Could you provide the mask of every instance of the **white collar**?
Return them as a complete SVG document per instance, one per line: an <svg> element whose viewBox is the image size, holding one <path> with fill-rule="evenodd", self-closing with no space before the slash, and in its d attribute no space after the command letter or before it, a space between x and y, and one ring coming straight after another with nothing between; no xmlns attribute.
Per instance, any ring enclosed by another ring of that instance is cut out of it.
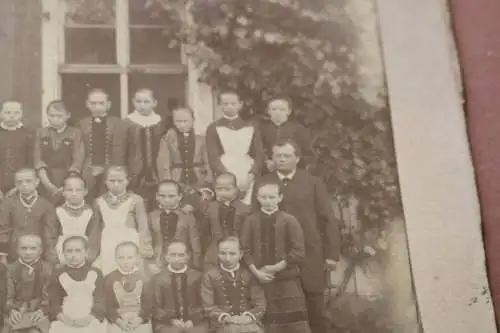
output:
<svg viewBox="0 0 500 333"><path fill-rule="evenodd" d="M294 171L293 171L287 175L285 175L281 173L278 171L276 171L276 173L279 179L282 181L285 179L289 179L289 180L293 179L294 175L295 177L296 171L295 169Z"/></svg>
<svg viewBox="0 0 500 333"><path fill-rule="evenodd" d="M0 127L4 129L4 130L13 131L19 129L23 127L23 123L22 122L18 122L18 124L14 126L7 126L3 120L0 124Z"/></svg>
<svg viewBox="0 0 500 333"><path fill-rule="evenodd" d="M240 263L236 263L238 264L232 269L228 269L226 268L221 264L219 265L222 270L228 273L234 278L236 274L236 273L240 268Z"/></svg>
<svg viewBox="0 0 500 333"><path fill-rule="evenodd" d="M131 275L139 271L139 269L140 268L136 267L134 269L129 272L125 272L119 268L118 269L118 270L122 275L127 276Z"/></svg>
<svg viewBox="0 0 500 333"><path fill-rule="evenodd" d="M233 121L239 118L240 118L239 114L236 115L232 117L228 117L230 116L223 115L223 119L224 118L230 121Z"/></svg>
<svg viewBox="0 0 500 333"><path fill-rule="evenodd" d="M188 271L188 267L186 264L185 267L179 270L176 270L172 268L170 264L167 267L168 270L172 273L177 274L181 274L186 273L187 269Z"/></svg>
<svg viewBox="0 0 500 333"><path fill-rule="evenodd" d="M33 262L34 263L29 264L25 262L20 258L18 258L18 262L22 265L28 268L28 274L31 275L33 273L34 269L34 267L33 266L37 264L39 262L40 258L39 258Z"/></svg>
<svg viewBox="0 0 500 333"><path fill-rule="evenodd" d="M264 212L264 214L269 216L274 214L275 213L280 209L278 207L273 210L271 211L266 211L262 209L261 210L263 214Z"/></svg>
<svg viewBox="0 0 500 333"><path fill-rule="evenodd" d="M86 261L84 260L81 264L77 266L73 266L68 264L65 265L68 267L74 269L79 269L85 266L86 265Z"/></svg>
<svg viewBox="0 0 500 333"><path fill-rule="evenodd" d="M66 130L67 126L68 125L65 125L59 129L57 129L51 126L49 127L52 128L56 133L60 134L64 132Z"/></svg>
<svg viewBox="0 0 500 333"><path fill-rule="evenodd" d="M145 116L138 112L139 111L134 111L134 112L128 115L127 118L133 122L143 127L150 127L156 125L161 121L161 117L157 114L153 112L149 115Z"/></svg>
<svg viewBox="0 0 500 333"><path fill-rule="evenodd" d="M64 205L65 205L70 208L76 210L82 209L86 204L85 200L83 200L81 204L75 206L70 204L68 201L65 201Z"/></svg>

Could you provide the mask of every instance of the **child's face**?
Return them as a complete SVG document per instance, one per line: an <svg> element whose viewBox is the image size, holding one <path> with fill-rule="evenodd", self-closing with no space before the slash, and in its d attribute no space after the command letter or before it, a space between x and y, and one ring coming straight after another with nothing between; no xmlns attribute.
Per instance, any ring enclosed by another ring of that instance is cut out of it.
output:
<svg viewBox="0 0 500 333"><path fill-rule="evenodd" d="M237 197L238 193L238 189L234 183L234 181L231 177L227 176L220 176L216 181L215 185L215 189L216 199L224 202L233 200Z"/></svg>
<svg viewBox="0 0 500 333"><path fill-rule="evenodd" d="M63 192L63 196L68 203L72 205L78 205L82 203L84 199L87 194L87 190L82 180L74 178L70 178L65 181Z"/></svg>
<svg viewBox="0 0 500 333"><path fill-rule="evenodd" d="M121 271L126 272L130 272L137 268L139 264L139 254L137 248L131 245L129 246L121 246L117 249L115 257L116 262Z"/></svg>
<svg viewBox="0 0 500 333"><path fill-rule="evenodd" d="M27 170L16 173L15 178L15 186L20 194L28 195L33 194L38 186L39 182L38 178L33 170Z"/></svg>
<svg viewBox="0 0 500 333"><path fill-rule="evenodd" d="M220 262L225 268L230 269L234 268L241 261L242 255L239 245L236 241L227 241L219 244L218 253L218 258Z"/></svg>
<svg viewBox="0 0 500 333"><path fill-rule="evenodd" d="M279 203L283 200L283 197L280 193L278 185L269 184L263 186L259 188L257 195L257 199L261 207L265 211L272 211L278 208Z"/></svg>
<svg viewBox="0 0 500 333"><path fill-rule="evenodd" d="M150 115L154 110L157 104L157 102L154 98L152 92L148 90L141 90L137 92L136 93L133 99L133 103L135 110L137 110L140 114L145 115Z"/></svg>
<svg viewBox="0 0 500 333"><path fill-rule="evenodd" d="M174 125L180 133L185 133L189 132L193 129L194 121L193 117L189 110L182 109L178 109L174 111L173 115L173 119Z"/></svg>
<svg viewBox="0 0 500 333"><path fill-rule="evenodd" d="M50 125L53 127L58 129L63 127L67 122L70 117L69 113L67 111L63 110L59 110L53 107L48 109L47 114L47 119Z"/></svg>
<svg viewBox="0 0 500 333"><path fill-rule="evenodd" d="M180 243L174 243L169 246L166 254L165 255L165 261L170 264L173 269L178 270L183 269L187 264L189 260L189 255L187 249L185 245Z"/></svg>
<svg viewBox="0 0 500 333"><path fill-rule="evenodd" d="M87 107L91 112L93 116L102 116L106 115L111 107L111 102L110 102L108 97L105 93L101 92L94 92L89 95L86 103Z"/></svg>
<svg viewBox="0 0 500 333"><path fill-rule="evenodd" d="M286 100L278 99L270 102L268 108L268 113L270 117L272 122L276 124L281 124L287 121L291 113L291 108L290 110L289 104Z"/></svg>
<svg viewBox="0 0 500 333"><path fill-rule="evenodd" d="M127 176L124 172L118 171L109 171L107 175L106 182L107 187L110 192L115 195L119 195L124 193L127 189L127 187L129 183Z"/></svg>
<svg viewBox="0 0 500 333"><path fill-rule="evenodd" d="M40 258L42 251L42 247L41 238L34 236L24 236L19 238L18 243L18 255L22 261L28 264L32 263L36 261Z"/></svg>
<svg viewBox="0 0 500 333"><path fill-rule="evenodd" d="M12 125L12 126L16 125L22 120L23 116L23 111L22 106L20 103L11 101L13 102L6 102L4 103L0 112L0 118L8 125Z"/></svg>
<svg viewBox="0 0 500 333"><path fill-rule="evenodd" d="M240 111L242 107L242 103L239 98L239 96L233 93L225 93L220 95L220 105L222 112L225 116L232 117L234 117L239 114L239 110Z"/></svg>
<svg viewBox="0 0 500 333"><path fill-rule="evenodd" d="M162 208L167 209L173 210L178 207L182 198L177 187L173 184L162 184L158 189L156 197L158 203Z"/></svg>
<svg viewBox="0 0 500 333"><path fill-rule="evenodd" d="M85 245L83 241L78 239L76 239L66 242L63 250L63 254L66 262L69 266L76 267L81 266L85 262L87 255L87 250Z"/></svg>

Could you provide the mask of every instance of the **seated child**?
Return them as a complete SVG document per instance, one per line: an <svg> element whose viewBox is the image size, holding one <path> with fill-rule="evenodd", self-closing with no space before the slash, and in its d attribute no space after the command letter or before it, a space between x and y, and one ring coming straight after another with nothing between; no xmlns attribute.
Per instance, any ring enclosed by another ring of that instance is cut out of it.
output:
<svg viewBox="0 0 500 333"><path fill-rule="evenodd" d="M163 267L162 256L168 244L174 240L179 240L189 245L190 250L193 254L192 259L193 266L197 267L201 267L201 254L199 232L196 227L196 222L193 214L181 208L181 203L182 197L179 183L172 180L166 180L159 183L156 197L159 207L149 214L149 219L155 255L158 268Z"/></svg>
<svg viewBox="0 0 500 333"><path fill-rule="evenodd" d="M57 255L55 249L58 235L57 228L57 221L54 207L49 201L39 195L37 191L39 180L34 169L25 168L17 171L15 175L15 181L17 194L5 199L0 206L0 256L8 256L8 261L13 261L17 260L17 241L21 234L34 234L42 237L43 249L43 256L44 260L54 264L58 262Z"/></svg>
<svg viewBox="0 0 500 333"><path fill-rule="evenodd" d="M74 127L66 125L71 115L61 100L56 100L49 103L47 110L47 118L50 126L44 128L40 128L36 131L34 149L34 164L43 186L41 190L42 194L55 205L61 204L63 199L61 194L64 180L69 174L80 174L83 163L84 155L84 150L81 131Z"/></svg>
<svg viewBox="0 0 500 333"><path fill-rule="evenodd" d="M151 333L152 329L150 320L152 303L149 284L145 281L144 276L140 270L140 259L139 248L135 243L126 241L118 244L115 251L115 255L118 268L105 277L106 304L108 324L108 333L122 333L126 332L135 333Z"/></svg>
<svg viewBox="0 0 500 333"><path fill-rule="evenodd" d="M200 294L201 278L201 273L189 267L188 264L190 258L188 248L185 243L178 241L173 241L165 247L164 256L168 266L164 270L154 277L153 285L154 291L154 310L153 314L154 322L154 333L204 333L208 332L208 326L204 318Z"/></svg>
<svg viewBox="0 0 500 333"><path fill-rule="evenodd" d="M219 100L223 116L208 126L206 133L206 141L207 151L210 167L216 176L226 172L232 172L236 177L237 181L237 185L241 192L242 199L245 203L250 204L252 186L256 177L260 176L262 167L264 162L264 155L261 137L258 127L251 122L243 120L239 115L243 105L238 94L233 91L224 91L219 94Z"/></svg>
<svg viewBox="0 0 500 333"><path fill-rule="evenodd" d="M106 168L111 165L126 165L128 145L127 127L123 120L115 116L109 115L111 104L108 93L102 89L92 89L88 94L86 106L90 112L90 116L82 119L79 123L79 128L81 129L85 153L85 159L82 171L82 175L86 181L89 188L89 199L93 200L105 192L104 175Z"/></svg>
<svg viewBox="0 0 500 333"><path fill-rule="evenodd" d="M272 149L275 144L282 140L292 140L297 143L303 155L299 163L299 167L305 168L311 162L312 154L312 144L310 134L308 129L302 125L289 119L292 112L291 102L288 98L282 97L274 97L268 104L267 114L270 117L263 120L260 124L260 132L262 136L262 140L266 158L266 165L269 173L275 170L272 160Z"/></svg>
<svg viewBox="0 0 500 333"><path fill-rule="evenodd" d="M276 182L263 182L256 187L256 195L261 209L249 216L245 222L242 233L242 245L245 260L252 272L263 285L267 302L267 309L263 320L266 332L279 333L311 333L308 321L308 316L304 292L301 285L300 272L299 267L305 256L305 246L302 228L296 219L291 215L279 210L278 206L283 198L280 188L280 184Z"/></svg>
<svg viewBox="0 0 500 333"><path fill-rule="evenodd" d="M155 200L156 185L159 180L157 165L157 157L161 139L166 130L166 125L161 116L155 112L157 101L151 89L142 88L136 91L132 100L135 110L125 118L125 122L128 128L129 148L128 146L128 164L127 164L131 179L130 188L144 198L149 212L154 206Z"/></svg>
<svg viewBox="0 0 500 333"><path fill-rule="evenodd" d="M64 264L64 257L62 249L62 244L67 237L77 235L86 237L89 245L89 253L88 262L93 263L99 254L102 223L100 214L94 209L85 203L85 198L87 191L86 182L81 176L73 175L65 179L62 193L65 201L62 205L56 208L56 214L58 222L58 240L56 248L58 254L59 262Z"/></svg>
<svg viewBox="0 0 500 333"><path fill-rule="evenodd" d="M51 322L50 333L106 333L106 323L104 322L106 310L105 303L104 283L102 274L100 270L90 265L86 260L88 253L88 244L86 238L81 236L71 236L64 241L63 246L63 251L65 259L63 267L53 274L51 283L49 287L50 307L50 318Z"/></svg>
<svg viewBox="0 0 500 333"><path fill-rule="evenodd" d="M0 115L0 195L5 197L9 196L15 192L14 175L19 169L33 166L33 147L34 135L33 131L24 127L23 122L23 108L20 102L13 100L6 100L1 104Z"/></svg>
<svg viewBox="0 0 500 333"><path fill-rule="evenodd" d="M178 107L172 111L174 127L168 130L161 140L158 155L157 164L160 180L165 180L172 179L182 184L187 188L183 191L188 196L183 200L196 208L199 194L203 196L210 193L204 193L211 180L212 175L209 166L205 145L205 138L194 133L194 111L188 107Z"/></svg>
<svg viewBox="0 0 500 333"><path fill-rule="evenodd" d="M239 265L242 255L238 237L230 236L219 241L218 252L219 266L210 268L203 277L201 291L201 295L204 309L210 320L212 327L216 333L264 333L261 320L266 310L266 301L263 290L259 282L248 269Z"/></svg>
<svg viewBox="0 0 500 333"><path fill-rule="evenodd" d="M204 261L205 266L217 265L218 259L217 252L218 254L217 244L222 238L230 236L240 236L241 230L246 217L250 214L251 208L243 203L238 198L237 178L232 174L228 173L222 173L215 179L215 192L216 200L209 202L204 206L200 229L200 234L203 235Z"/></svg>
<svg viewBox="0 0 500 333"><path fill-rule="evenodd" d="M127 190L128 182L128 174L125 168L121 166L110 166L105 173L105 180L108 192L100 197L96 200L96 207L102 217L103 228L101 234L101 241L100 256L96 263L103 273L107 275L117 268L114 254L116 246L123 241L131 241L137 244L140 250L141 256L147 259L152 258L154 254L146 210L143 199L138 195Z"/></svg>
<svg viewBox="0 0 500 333"><path fill-rule="evenodd" d="M18 241L18 260L9 265L7 277L7 300L5 310L7 331L12 332L47 333L49 329L50 323L48 318L49 308L49 293L48 288L52 274L51 265L41 260L42 248L42 239L37 235L31 235L27 234L20 237Z"/></svg>

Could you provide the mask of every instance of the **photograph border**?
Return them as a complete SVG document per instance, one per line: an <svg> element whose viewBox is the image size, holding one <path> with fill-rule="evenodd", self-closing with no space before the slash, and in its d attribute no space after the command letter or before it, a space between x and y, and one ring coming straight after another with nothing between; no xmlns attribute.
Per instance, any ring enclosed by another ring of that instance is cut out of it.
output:
<svg viewBox="0 0 500 333"><path fill-rule="evenodd" d="M481 332L488 333L497 332L488 284L481 228L481 218L472 162L467 135L459 66L451 29L450 14L445 1L423 0L416 2L393 0L376 0L390 106L402 201L404 210L411 265L421 323L424 333L452 332L457 333Z"/></svg>

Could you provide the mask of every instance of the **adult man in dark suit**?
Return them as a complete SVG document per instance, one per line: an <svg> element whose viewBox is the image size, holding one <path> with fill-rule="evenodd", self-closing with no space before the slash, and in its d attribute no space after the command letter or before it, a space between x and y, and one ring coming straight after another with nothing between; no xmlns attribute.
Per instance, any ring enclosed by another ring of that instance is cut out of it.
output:
<svg viewBox="0 0 500 333"><path fill-rule="evenodd" d="M300 149L296 143L290 140L279 141L273 147L273 153L272 158L277 170L261 178L258 182L271 181L281 181L283 191L282 210L296 217L303 229L306 251L306 257L301 269L301 275L303 287L306 297L308 312L312 333L324 333L328 331L324 314L325 269L334 270L339 259L340 249L340 238L339 225L334 213L325 185L319 178L313 176L307 171L298 169L297 165L300 159ZM254 206L258 207L254 197Z"/></svg>

